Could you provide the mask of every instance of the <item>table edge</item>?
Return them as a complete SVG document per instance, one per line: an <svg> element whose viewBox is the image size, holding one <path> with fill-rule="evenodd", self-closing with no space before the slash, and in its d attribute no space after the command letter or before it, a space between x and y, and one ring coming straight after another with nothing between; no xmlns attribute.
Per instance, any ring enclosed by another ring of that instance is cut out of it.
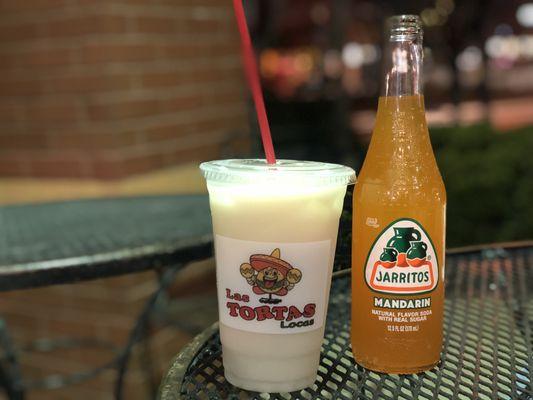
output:
<svg viewBox="0 0 533 400"><path fill-rule="evenodd" d="M160 385L158 393L158 400L163 398L163 396L176 395L174 399L178 400L182 398L181 393L176 391L175 382L179 382L181 384L191 362L199 351L201 350L209 338L218 331L220 323L216 322L197 335L174 357L170 363L169 373L166 374ZM178 366L175 368L171 367Z"/></svg>
<svg viewBox="0 0 533 400"><path fill-rule="evenodd" d="M211 257L213 253L213 242L212 235L208 234L180 241L179 245L169 243L148 245L133 248L117 250L107 253L38 262L6 265L0 266L0 291L5 291L32 288L83 281L121 275L181 263L186 263Z"/></svg>

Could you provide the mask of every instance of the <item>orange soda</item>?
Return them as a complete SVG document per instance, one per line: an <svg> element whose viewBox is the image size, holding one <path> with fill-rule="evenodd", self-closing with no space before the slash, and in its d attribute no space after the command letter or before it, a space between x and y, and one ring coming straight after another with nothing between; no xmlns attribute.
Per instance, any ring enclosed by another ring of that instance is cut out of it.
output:
<svg viewBox="0 0 533 400"><path fill-rule="evenodd" d="M372 370L389 373L416 373L430 368L438 364L442 343L442 330L444 299L444 265L446 192L431 146L425 117L424 98L421 92L420 74L422 61L422 30L417 16L400 16L392 18L389 50L386 54L385 89L379 100L375 126L369 148L355 188L354 197L352 280L352 348L355 360L362 366Z"/></svg>

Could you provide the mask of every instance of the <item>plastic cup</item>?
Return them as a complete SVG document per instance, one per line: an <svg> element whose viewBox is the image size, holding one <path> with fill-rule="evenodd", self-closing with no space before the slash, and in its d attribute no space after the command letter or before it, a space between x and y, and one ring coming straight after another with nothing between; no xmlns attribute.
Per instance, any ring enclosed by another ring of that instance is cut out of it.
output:
<svg viewBox="0 0 533 400"><path fill-rule="evenodd" d="M350 168L341 165L304 161L279 160L272 166L261 160L221 160L203 163L200 167L207 181L213 225L216 258L220 329L225 377L232 385L259 392L289 392L310 386L315 381L320 357L339 221L347 185L355 182L355 172Z"/></svg>

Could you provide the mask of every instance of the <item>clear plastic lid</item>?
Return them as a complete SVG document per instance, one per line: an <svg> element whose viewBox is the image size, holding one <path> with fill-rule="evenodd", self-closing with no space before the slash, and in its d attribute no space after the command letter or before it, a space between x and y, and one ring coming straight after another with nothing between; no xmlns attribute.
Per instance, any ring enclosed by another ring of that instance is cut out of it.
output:
<svg viewBox="0 0 533 400"><path fill-rule="evenodd" d="M353 169L342 165L311 161L277 160L276 164L269 164L263 159L229 159L227 160L219 160L201 163L200 167L207 181L211 183L230 184L246 184L275 183L297 185L330 186L343 186L355 183L356 174Z"/></svg>

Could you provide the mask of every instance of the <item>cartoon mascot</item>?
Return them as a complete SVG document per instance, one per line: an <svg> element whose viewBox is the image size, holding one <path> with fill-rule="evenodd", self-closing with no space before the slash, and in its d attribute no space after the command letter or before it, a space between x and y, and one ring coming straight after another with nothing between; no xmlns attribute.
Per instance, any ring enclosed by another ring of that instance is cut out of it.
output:
<svg viewBox="0 0 533 400"><path fill-rule="evenodd" d="M290 264L280 258L280 249L276 248L270 255L260 254L255 254L250 257L250 262L241 264L240 269L241 274L253 288L253 292L258 295L268 294L268 297L259 298L261 303L276 304L283 300L273 298L272 295L280 296L284 296L302 279L302 274L300 270L291 266Z"/></svg>

